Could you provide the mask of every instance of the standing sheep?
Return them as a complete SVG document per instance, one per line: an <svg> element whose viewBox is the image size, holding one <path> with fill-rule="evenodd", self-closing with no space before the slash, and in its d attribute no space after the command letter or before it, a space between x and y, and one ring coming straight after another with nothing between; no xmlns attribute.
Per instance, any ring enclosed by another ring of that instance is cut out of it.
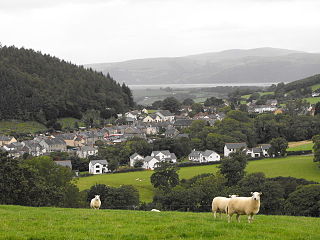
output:
<svg viewBox="0 0 320 240"><path fill-rule="evenodd" d="M221 214L222 212L226 213L226 208L228 203L231 198L234 198L238 196L239 195L229 195L230 198L222 197L215 197L212 202L212 211L215 219L216 217L216 213L218 212L220 213L220 217L221 219Z"/></svg>
<svg viewBox="0 0 320 240"><path fill-rule="evenodd" d="M240 218L239 220L240 215L247 215L248 217L248 222L252 224L253 216L259 212L260 206L260 198L261 192L251 192L252 196L253 197L239 197L230 199L227 206L228 222L230 223L233 214L237 214L236 218L238 222L240 222Z"/></svg>
<svg viewBox="0 0 320 240"><path fill-rule="evenodd" d="M90 203L90 207L93 209L99 209L101 205L100 196L101 195L95 195L95 198L92 199Z"/></svg>

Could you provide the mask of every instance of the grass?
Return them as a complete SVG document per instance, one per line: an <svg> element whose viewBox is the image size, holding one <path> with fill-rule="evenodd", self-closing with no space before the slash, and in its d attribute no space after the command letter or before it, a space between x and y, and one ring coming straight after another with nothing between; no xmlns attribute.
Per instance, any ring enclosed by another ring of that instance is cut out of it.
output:
<svg viewBox="0 0 320 240"><path fill-rule="evenodd" d="M300 151L309 150L313 150L313 145L312 141L301 141L297 142L289 142L289 149L288 147L287 151Z"/></svg>
<svg viewBox="0 0 320 240"><path fill-rule="evenodd" d="M274 94L274 92L258 92L260 95L261 96ZM251 94L247 94L249 95L245 95L241 96L241 98L248 99L250 98Z"/></svg>
<svg viewBox="0 0 320 240"><path fill-rule="evenodd" d="M61 125L63 130L64 129L67 129L65 128L72 129L75 127L75 123L77 122L79 127L85 127L85 124L80 120L75 118L71 118L72 117L68 118L62 118L58 119L58 121Z"/></svg>
<svg viewBox="0 0 320 240"><path fill-rule="evenodd" d="M254 161L250 161L247 167L246 171L250 173L253 172L264 172L267 177L286 176L290 176L300 178L304 178L308 180L320 181L320 168L318 168L316 163L313 162L313 156L291 156L284 158L272 158ZM154 193L154 189L150 182L150 177L153 171L143 171L139 172L135 172L112 174L98 175L87 177L77 179L77 185L80 190L88 189L96 183L119 187L121 185L134 185L139 191L141 201L150 202L152 199ZM204 173L216 173L218 165L209 165L205 166L187 167L180 168L179 173L180 179L188 179L194 176Z"/></svg>
<svg viewBox="0 0 320 240"><path fill-rule="evenodd" d="M313 104L317 104L315 103L320 102L320 97L311 97L307 98L303 98L304 101L305 99L308 103Z"/></svg>
<svg viewBox="0 0 320 240"><path fill-rule="evenodd" d="M45 132L47 129L44 125L34 121L26 121L26 122L15 120L9 120L3 121L4 120L0 121L0 134L7 135L8 135L14 132L17 133L33 134L39 132Z"/></svg>
<svg viewBox="0 0 320 240"><path fill-rule="evenodd" d="M320 84L315 84L317 85L314 85L310 88L312 88L312 91L314 91L320 88Z"/></svg>
<svg viewBox="0 0 320 240"><path fill-rule="evenodd" d="M21 240L98 240L102 239L133 240L187 239L191 240L206 239L227 240L231 239L244 240L250 239L285 240L320 239L320 218L284 216L273 216L257 215L253 223L249 224L245 221L245 217L241 217L242 223L236 223L234 218L232 223L228 224L225 218L214 220L211 213L169 212L159 212L161 213L138 211L113 210L70 209L54 208L38 208L0 205L0 239Z"/></svg>

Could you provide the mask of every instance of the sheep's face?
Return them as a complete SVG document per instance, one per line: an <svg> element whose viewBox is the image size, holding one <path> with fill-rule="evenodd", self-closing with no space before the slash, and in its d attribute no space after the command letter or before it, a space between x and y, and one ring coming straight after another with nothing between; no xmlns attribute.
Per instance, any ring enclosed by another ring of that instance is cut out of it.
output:
<svg viewBox="0 0 320 240"><path fill-rule="evenodd" d="M100 200L100 195L95 195L95 199Z"/></svg>
<svg viewBox="0 0 320 240"><path fill-rule="evenodd" d="M263 193L259 192L251 192L252 196L252 199L258 201L260 200L260 195Z"/></svg>

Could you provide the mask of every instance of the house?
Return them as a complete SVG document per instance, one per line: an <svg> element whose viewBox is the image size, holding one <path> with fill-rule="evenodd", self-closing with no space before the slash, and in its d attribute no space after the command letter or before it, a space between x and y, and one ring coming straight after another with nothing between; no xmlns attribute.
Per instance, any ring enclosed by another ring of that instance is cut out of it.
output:
<svg viewBox="0 0 320 240"><path fill-rule="evenodd" d="M142 167L146 169L155 170L153 169L157 166L155 165L161 161L159 158L160 157L150 156L146 156L143 160L143 165Z"/></svg>
<svg viewBox="0 0 320 240"><path fill-rule="evenodd" d="M271 144L261 144L260 146L262 150L262 153L264 157L269 157L269 153L268 152L271 147Z"/></svg>
<svg viewBox="0 0 320 240"><path fill-rule="evenodd" d="M271 146L270 144L263 144L253 148L249 148L246 150L246 154L252 157L253 158L265 157L269 157L268 149L269 150Z"/></svg>
<svg viewBox="0 0 320 240"><path fill-rule="evenodd" d="M226 143L224 147L224 156L227 157L231 154L229 153L236 152L238 150L240 150L242 148L247 148L247 144L245 142L242 142L238 143Z"/></svg>
<svg viewBox="0 0 320 240"><path fill-rule="evenodd" d="M75 139L77 138L76 134L70 133L66 134L61 134L55 137L58 138L59 138L65 141L67 146L75 147L76 146L75 143Z"/></svg>
<svg viewBox="0 0 320 240"><path fill-rule="evenodd" d="M202 163L203 162L207 162L220 161L220 155L214 151L210 150L201 151L197 151L193 150L189 155L188 157L190 161L194 161Z"/></svg>
<svg viewBox="0 0 320 240"><path fill-rule="evenodd" d="M177 119L174 123L174 127L182 129L183 128L185 128L190 127L193 121L192 119Z"/></svg>
<svg viewBox="0 0 320 240"><path fill-rule="evenodd" d="M151 156L158 157L160 161L166 161L175 163L177 160L176 155L174 153L170 153L168 150L165 150L161 151L152 151Z"/></svg>
<svg viewBox="0 0 320 240"><path fill-rule="evenodd" d="M250 107L252 106L250 106L248 110L250 112L260 113L269 112L273 112L277 110L277 107L269 105L259 105L255 106Z"/></svg>
<svg viewBox="0 0 320 240"><path fill-rule="evenodd" d="M96 156L98 153L98 148L96 147L88 146L84 146L82 147L78 147L76 151L76 155L80 158L88 158L90 156Z"/></svg>
<svg viewBox="0 0 320 240"><path fill-rule="evenodd" d="M172 127L168 127L165 132L164 135L165 133L165 137L170 138L172 138L178 135L179 133L180 132L176 129Z"/></svg>
<svg viewBox="0 0 320 240"><path fill-rule="evenodd" d="M273 106L277 106L278 102L276 99L269 99L266 101L266 105Z"/></svg>
<svg viewBox="0 0 320 240"><path fill-rule="evenodd" d="M149 122L147 123L156 122L160 122L162 121L161 117L155 114L151 114L149 115L144 118L143 119L142 121L146 123Z"/></svg>
<svg viewBox="0 0 320 240"><path fill-rule="evenodd" d="M159 116L160 117L162 121L166 121L173 122L175 117L174 114L167 110L160 110L155 113L155 114Z"/></svg>
<svg viewBox="0 0 320 240"><path fill-rule="evenodd" d="M136 120L139 118L137 117L141 115L141 112L139 110L135 110L133 111L132 111L125 113L125 117L130 118L132 118Z"/></svg>
<svg viewBox="0 0 320 240"><path fill-rule="evenodd" d="M320 92L313 92L312 95L312 97L319 97L320 96Z"/></svg>
<svg viewBox="0 0 320 240"><path fill-rule="evenodd" d="M17 141L14 137L10 136L8 136L0 135L0 146L2 146L10 144L14 142L18 142Z"/></svg>
<svg viewBox="0 0 320 240"><path fill-rule="evenodd" d="M137 161L141 161L145 158L137 153L135 153L131 155L129 159L130 159L130 166L133 167L134 167L134 165Z"/></svg>
<svg viewBox="0 0 320 240"><path fill-rule="evenodd" d="M48 152L66 152L67 148L65 141L59 138L43 138L39 143L39 145L45 149L47 153Z"/></svg>
<svg viewBox="0 0 320 240"><path fill-rule="evenodd" d="M24 144L25 148L28 149L28 153L33 156L38 156L42 155L46 153L46 149L42 147L39 143L40 142L38 142L34 140L26 140L28 141L23 141L22 144Z"/></svg>
<svg viewBox="0 0 320 240"><path fill-rule="evenodd" d="M89 163L89 173L92 174L100 174L107 173L109 171L108 168L108 162L105 160L91 160Z"/></svg>
<svg viewBox="0 0 320 240"><path fill-rule="evenodd" d="M70 167L68 168L72 169L72 165L71 160L64 160L62 161L54 161L57 165L65 167Z"/></svg>
<svg viewBox="0 0 320 240"><path fill-rule="evenodd" d="M146 138L146 136L144 132L139 129L135 127L130 127L126 128L124 132L125 138L131 138L135 137L142 138Z"/></svg>

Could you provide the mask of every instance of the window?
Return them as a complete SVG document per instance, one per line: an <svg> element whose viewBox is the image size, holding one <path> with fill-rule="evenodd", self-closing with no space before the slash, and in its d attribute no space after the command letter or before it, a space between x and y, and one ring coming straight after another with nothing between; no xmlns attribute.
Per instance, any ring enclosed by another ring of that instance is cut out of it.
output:
<svg viewBox="0 0 320 240"><path fill-rule="evenodd" d="M96 173L100 173L100 170L96 170Z"/></svg>

